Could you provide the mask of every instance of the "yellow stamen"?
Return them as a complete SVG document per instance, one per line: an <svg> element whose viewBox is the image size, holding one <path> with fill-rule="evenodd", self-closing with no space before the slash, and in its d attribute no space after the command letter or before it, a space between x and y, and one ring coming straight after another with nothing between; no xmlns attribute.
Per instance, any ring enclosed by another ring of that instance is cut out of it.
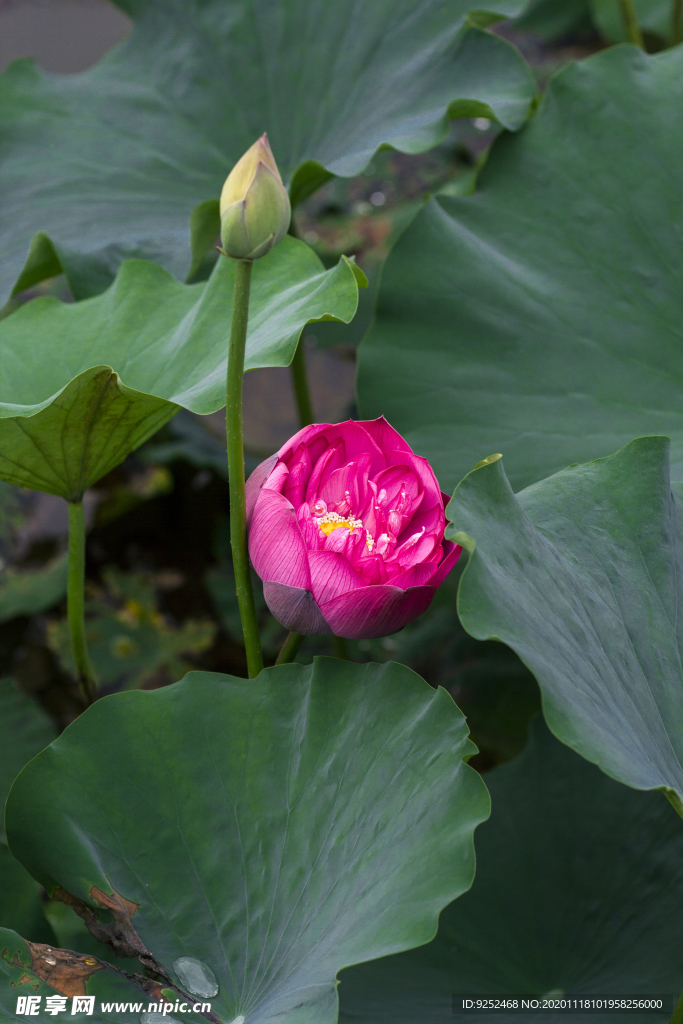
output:
<svg viewBox="0 0 683 1024"><path fill-rule="evenodd" d="M321 517L316 517L314 520L327 537L335 530L342 527L352 531L355 529L363 529L363 521L352 517L345 518L334 512L329 512ZM374 544L374 540L366 530L366 542L367 546L371 551Z"/></svg>
<svg viewBox="0 0 683 1024"><path fill-rule="evenodd" d="M336 522L321 522L318 524L327 537L335 530L342 527L352 529L351 525L347 520Z"/></svg>

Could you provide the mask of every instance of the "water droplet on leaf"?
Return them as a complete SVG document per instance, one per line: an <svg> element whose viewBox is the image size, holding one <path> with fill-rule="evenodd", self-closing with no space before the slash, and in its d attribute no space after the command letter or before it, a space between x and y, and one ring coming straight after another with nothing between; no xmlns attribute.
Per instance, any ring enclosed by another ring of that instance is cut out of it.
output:
<svg viewBox="0 0 683 1024"><path fill-rule="evenodd" d="M195 996L212 997L218 993L219 986L215 976L211 969L198 959L191 957L180 957L174 961L173 967L184 987Z"/></svg>

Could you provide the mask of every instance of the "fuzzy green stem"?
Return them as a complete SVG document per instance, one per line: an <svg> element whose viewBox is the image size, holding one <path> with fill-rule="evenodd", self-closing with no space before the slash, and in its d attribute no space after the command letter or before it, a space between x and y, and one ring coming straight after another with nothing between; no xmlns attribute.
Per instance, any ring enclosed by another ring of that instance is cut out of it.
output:
<svg viewBox="0 0 683 1024"><path fill-rule="evenodd" d="M347 643L345 639L335 635L332 639L334 653L335 657L345 660L350 660Z"/></svg>
<svg viewBox="0 0 683 1024"><path fill-rule="evenodd" d="M627 36L630 42L644 49L643 37L638 23L633 0L619 0L624 24Z"/></svg>
<svg viewBox="0 0 683 1024"><path fill-rule="evenodd" d="M673 0L671 38L671 45L675 46L683 42L683 0Z"/></svg>
<svg viewBox="0 0 683 1024"><path fill-rule="evenodd" d="M84 588L85 582L85 525L83 501L68 502L69 519L68 570L67 595L67 614L72 653L77 680L82 690L86 705L90 705L94 699L96 687L94 673L89 657L85 632Z"/></svg>
<svg viewBox="0 0 683 1024"><path fill-rule="evenodd" d="M307 373L304 342L303 337L299 340L291 366L292 376L298 413L300 426L305 427L315 422Z"/></svg>
<svg viewBox="0 0 683 1024"><path fill-rule="evenodd" d="M303 641L304 636L292 631L288 635L280 651L276 660L276 665L286 664L292 662L295 658Z"/></svg>
<svg viewBox="0 0 683 1024"><path fill-rule="evenodd" d="M227 371L226 424L230 503L230 536L237 596L242 624L249 678L257 676L263 667L259 630L251 581L247 541L245 475L243 439L242 398L249 301L252 266L251 261L235 260L235 278L232 320Z"/></svg>

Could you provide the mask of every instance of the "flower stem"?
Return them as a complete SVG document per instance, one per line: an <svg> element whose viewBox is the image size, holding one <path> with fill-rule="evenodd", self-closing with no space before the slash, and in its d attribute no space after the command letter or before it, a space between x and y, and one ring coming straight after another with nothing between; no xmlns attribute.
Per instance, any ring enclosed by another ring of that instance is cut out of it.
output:
<svg viewBox="0 0 683 1024"><path fill-rule="evenodd" d="M673 0L671 39L671 45L675 46L683 42L683 0Z"/></svg>
<svg viewBox="0 0 683 1024"><path fill-rule="evenodd" d="M303 336L299 340L291 366L291 370L300 427L305 427L315 422L306 365ZM300 237L296 227L293 212L287 234L297 239Z"/></svg>
<svg viewBox="0 0 683 1024"><path fill-rule="evenodd" d="M250 574L246 524L246 506L242 403L243 379L252 265L251 261L236 260L232 321L227 372L226 425L230 502L230 534L236 589L243 631L249 678L257 676L263 668L260 638Z"/></svg>
<svg viewBox="0 0 683 1024"><path fill-rule="evenodd" d="M620 0L621 12L628 39L632 43L644 49L643 37L638 23L633 0Z"/></svg>
<svg viewBox="0 0 683 1024"><path fill-rule="evenodd" d="M304 636L295 632L290 632L287 637L279 653L275 663L277 665L286 664L292 662L296 656L303 640Z"/></svg>
<svg viewBox="0 0 683 1024"><path fill-rule="evenodd" d="M345 660L350 660L347 643L344 638L337 636L333 636L332 639L334 653L335 657Z"/></svg>
<svg viewBox="0 0 683 1024"><path fill-rule="evenodd" d="M315 422L307 373L304 342L303 337L299 340L291 366L292 376L300 426L305 427Z"/></svg>
<svg viewBox="0 0 683 1024"><path fill-rule="evenodd" d="M72 653L77 679L82 690L86 705L93 704L96 689L95 678L88 652L85 631L84 596L85 572L85 524L83 502L80 500L75 502L68 501L69 519L68 568L67 595L67 614Z"/></svg>

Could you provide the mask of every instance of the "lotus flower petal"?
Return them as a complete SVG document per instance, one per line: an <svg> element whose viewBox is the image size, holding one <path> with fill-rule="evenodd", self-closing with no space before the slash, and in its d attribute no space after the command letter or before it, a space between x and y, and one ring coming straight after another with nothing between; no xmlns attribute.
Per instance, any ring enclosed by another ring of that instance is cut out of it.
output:
<svg viewBox="0 0 683 1024"><path fill-rule="evenodd" d="M427 610L436 592L435 588L428 586L414 587L405 591L397 587L389 585L367 587L351 591L323 604L320 610L334 634L348 639L375 638L397 631Z"/></svg>
<svg viewBox="0 0 683 1024"><path fill-rule="evenodd" d="M278 622L287 629L306 636L320 636L333 635L310 591L300 588L296 588L272 581L265 581L264 586L264 596L269 609Z"/></svg>
<svg viewBox="0 0 683 1024"><path fill-rule="evenodd" d="M277 462L277 455L273 455L261 463L253 470L246 483L246 501L247 527L249 527L253 513L253 511L261 489L273 470Z"/></svg>
<svg viewBox="0 0 683 1024"><path fill-rule="evenodd" d="M249 552L254 569L263 581L273 581L293 587L310 589L310 576L307 553L293 506L282 494L264 487L259 494L253 513L249 530Z"/></svg>
<svg viewBox="0 0 683 1024"><path fill-rule="evenodd" d="M363 426L366 431L373 439L382 452L393 451L400 451L412 454L412 449L402 437L388 422L383 415L375 420L367 421L363 421Z"/></svg>
<svg viewBox="0 0 683 1024"><path fill-rule="evenodd" d="M412 587L419 587L431 584L437 568L437 563L433 562L427 562L420 564L414 565L410 568L392 577L390 581L391 586L398 587L404 591Z"/></svg>
<svg viewBox="0 0 683 1024"><path fill-rule="evenodd" d="M312 469L312 462L309 449L301 445L297 448L289 468L289 474L283 488L283 493L297 510L301 506L305 499L306 490Z"/></svg>
<svg viewBox="0 0 683 1024"><path fill-rule="evenodd" d="M442 584L456 564L463 550L461 546L453 543L452 541L444 540L443 545L444 555L442 560L429 582L430 587L438 588Z"/></svg>
<svg viewBox="0 0 683 1024"><path fill-rule="evenodd" d="M413 452L408 452L388 450L385 454L388 467L399 466L406 466L410 468L420 482L426 493L428 505L432 505L440 500L441 491L433 471L427 459L417 456Z"/></svg>
<svg viewBox="0 0 683 1024"><path fill-rule="evenodd" d="M364 586L363 580L343 555L330 551L309 552L309 560L311 579L311 589L316 602L320 605L344 593Z"/></svg>

